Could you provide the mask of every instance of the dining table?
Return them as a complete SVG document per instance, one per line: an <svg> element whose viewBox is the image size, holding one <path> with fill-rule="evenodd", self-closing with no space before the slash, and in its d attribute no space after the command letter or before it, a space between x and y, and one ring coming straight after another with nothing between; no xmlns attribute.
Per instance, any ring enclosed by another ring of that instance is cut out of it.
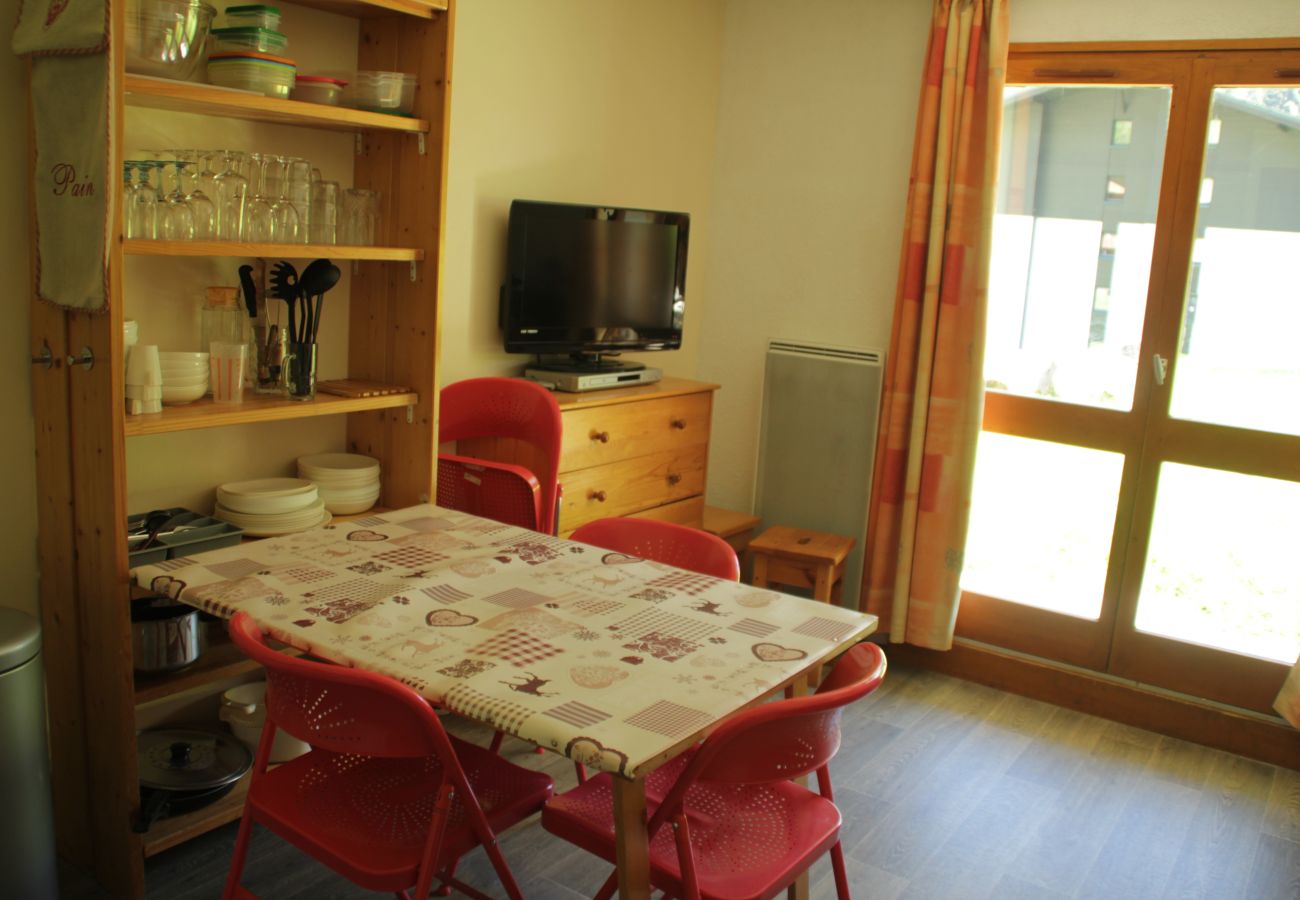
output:
<svg viewBox="0 0 1300 900"><path fill-rule="evenodd" d="M783 689L806 690L808 675L876 630L875 616L697 573L424 503L135 568L132 575L138 586L225 618L246 611L272 638L315 657L393 677L410 686L435 705L612 775L620 897L650 896L645 775L700 741L720 720Z"/></svg>

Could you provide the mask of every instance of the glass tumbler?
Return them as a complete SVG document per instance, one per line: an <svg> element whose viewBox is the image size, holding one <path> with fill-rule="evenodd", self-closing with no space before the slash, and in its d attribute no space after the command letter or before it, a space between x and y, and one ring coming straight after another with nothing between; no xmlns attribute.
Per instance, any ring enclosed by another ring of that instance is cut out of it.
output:
<svg viewBox="0 0 1300 900"><path fill-rule="evenodd" d="M311 212L313 192L312 165L307 159L290 157L285 160L285 180L283 192L284 196L296 212L298 227L298 242L307 243L311 241Z"/></svg>
<svg viewBox="0 0 1300 900"><path fill-rule="evenodd" d="M309 222L310 242L314 244L333 244L338 241L339 183L332 181L318 181L313 183Z"/></svg>
<svg viewBox="0 0 1300 900"><path fill-rule="evenodd" d="M344 191L342 206L342 243L360 246L372 246L376 244L378 225L380 196L378 192L359 188L351 188Z"/></svg>
<svg viewBox="0 0 1300 900"><path fill-rule="evenodd" d="M249 180L240 171L242 161L240 154L233 152L220 153L222 169L214 178L217 197L217 226L220 239L236 241L246 239L245 216L245 207L249 191Z"/></svg>

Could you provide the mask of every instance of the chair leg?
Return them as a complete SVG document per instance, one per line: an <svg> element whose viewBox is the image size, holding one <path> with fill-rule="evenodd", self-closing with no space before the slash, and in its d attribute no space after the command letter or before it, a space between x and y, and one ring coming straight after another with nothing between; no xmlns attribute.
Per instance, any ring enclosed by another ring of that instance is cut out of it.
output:
<svg viewBox="0 0 1300 900"><path fill-rule="evenodd" d="M576 779L578 784L583 784L586 780L586 772L584 764L574 762L574 764Z"/></svg>
<svg viewBox="0 0 1300 900"><path fill-rule="evenodd" d="M228 874L221 900L236 900L241 896L240 881L245 865L251 837L252 820L246 807L240 823Z"/></svg>
<svg viewBox="0 0 1300 900"><path fill-rule="evenodd" d="M443 882L433 893L438 896L450 896L452 889L451 882L454 878L459 861L459 857L451 862L440 876Z"/></svg>
<svg viewBox="0 0 1300 900"><path fill-rule="evenodd" d="M493 840L489 843L485 843L484 848L502 884L511 900L523 900L523 896L519 887L501 852L498 841Z"/></svg>
<svg viewBox="0 0 1300 900"><path fill-rule="evenodd" d="M496 731L488 748L492 754L499 754L500 749L504 736L504 732Z"/></svg>
<svg viewBox="0 0 1300 900"><path fill-rule="evenodd" d="M616 891L618 886L618 872L615 868L595 895L593 900L610 900Z"/></svg>
<svg viewBox="0 0 1300 900"><path fill-rule="evenodd" d="M838 900L850 900L850 894L844 856L841 842L837 840L830 850Z"/></svg>

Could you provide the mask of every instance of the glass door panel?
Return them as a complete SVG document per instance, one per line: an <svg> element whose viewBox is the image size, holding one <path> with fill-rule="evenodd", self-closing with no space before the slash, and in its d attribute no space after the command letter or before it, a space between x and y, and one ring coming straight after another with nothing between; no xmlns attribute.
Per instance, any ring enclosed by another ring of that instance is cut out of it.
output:
<svg viewBox="0 0 1300 900"><path fill-rule="evenodd" d="M1135 618L1138 631L1290 665L1300 652L1300 580L1294 554L1300 531L1300 483L1164 462L1160 470L1153 522Z"/></svg>
<svg viewBox="0 0 1300 900"><path fill-rule="evenodd" d="M1122 410L1131 409L1145 314L1172 90L1157 86L1025 85L1006 87L999 181L991 256L985 366L988 390Z"/></svg>
<svg viewBox="0 0 1300 900"><path fill-rule="evenodd" d="M980 437L972 499L969 532L961 581L962 590L1085 619L1097 620L1101 611L1124 459L1121 454L985 432Z"/></svg>
<svg viewBox="0 0 1300 900"><path fill-rule="evenodd" d="M1265 88L1216 88L1213 92L1197 218L1191 277L1185 302L1173 378L1170 413L1175 418L1300 436L1300 285L1295 264L1300 258L1300 88L1278 86Z"/></svg>

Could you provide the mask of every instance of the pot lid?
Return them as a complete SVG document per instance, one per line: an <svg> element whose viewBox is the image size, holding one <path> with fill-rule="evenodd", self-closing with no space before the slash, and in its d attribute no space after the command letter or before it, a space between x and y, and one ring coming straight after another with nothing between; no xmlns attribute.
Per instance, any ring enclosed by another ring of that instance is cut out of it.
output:
<svg viewBox="0 0 1300 900"><path fill-rule="evenodd" d="M16 609L0 607L0 674L22 665L37 655L41 647L41 631L37 619Z"/></svg>
<svg viewBox="0 0 1300 900"><path fill-rule="evenodd" d="M232 737L218 732L193 729L159 729L139 733L137 739L139 779L143 787L171 790L198 790L218 787L236 781L251 767L252 757L248 749Z"/></svg>

